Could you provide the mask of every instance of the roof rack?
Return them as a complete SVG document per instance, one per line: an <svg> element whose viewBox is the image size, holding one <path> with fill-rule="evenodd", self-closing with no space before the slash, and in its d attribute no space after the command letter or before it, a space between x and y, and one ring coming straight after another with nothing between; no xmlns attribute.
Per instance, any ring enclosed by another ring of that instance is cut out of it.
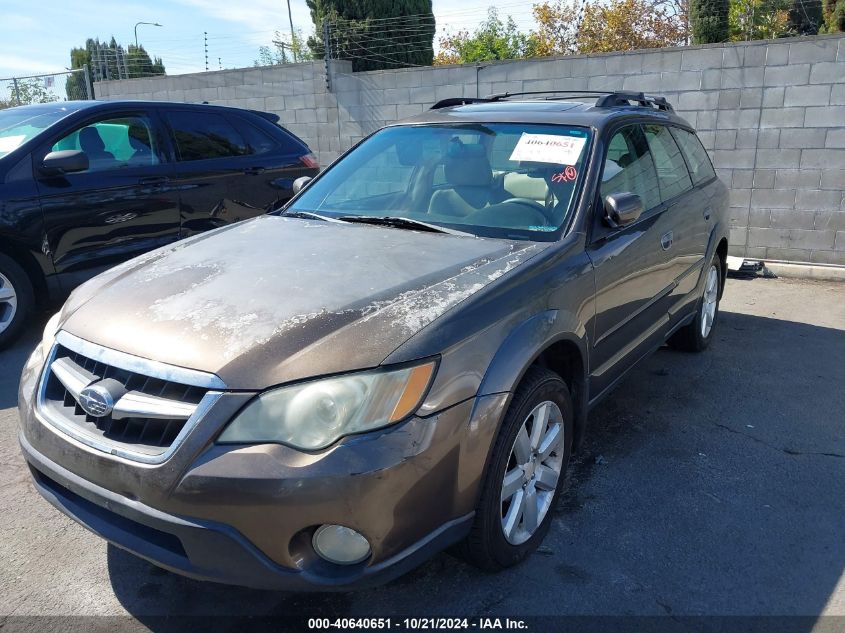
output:
<svg viewBox="0 0 845 633"><path fill-rule="evenodd" d="M604 95L597 100L596 107L611 107L628 106L634 104L642 106L655 108L659 110L670 112L674 112L674 110L665 97L646 95L641 92L618 91Z"/></svg>
<svg viewBox="0 0 845 633"><path fill-rule="evenodd" d="M489 102L492 100L488 98L483 98L475 97L477 98L465 97L455 97L443 99L435 103L430 109L433 110L449 107L484 102Z"/></svg>
<svg viewBox="0 0 845 633"><path fill-rule="evenodd" d="M547 100L560 99L570 99L586 97L596 98L595 107L602 108L619 107L635 105L652 108L673 113L673 108L665 97L646 95L642 92L622 91L576 90L546 90L544 91L528 91L499 93L480 98L461 97L442 99L432 106L432 110L461 105L496 102L517 96L538 95L564 95L556 97L546 97Z"/></svg>

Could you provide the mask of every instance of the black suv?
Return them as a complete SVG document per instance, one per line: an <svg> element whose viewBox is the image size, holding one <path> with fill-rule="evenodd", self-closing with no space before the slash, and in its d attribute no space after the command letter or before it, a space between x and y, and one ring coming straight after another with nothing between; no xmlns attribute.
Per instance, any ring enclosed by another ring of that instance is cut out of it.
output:
<svg viewBox="0 0 845 633"><path fill-rule="evenodd" d="M549 528L571 454L585 435L587 413L637 361L666 342L683 350L702 351L712 339L727 265L727 196L693 130L660 98L620 93L518 102L509 97L446 101L429 112L374 132L308 184L282 211L228 226L120 265L79 287L55 317L23 370L20 389L21 445L39 491L57 507L115 544L164 567L193 577L266 588L346 588L388 580L456 542L473 563L492 571L517 563L535 550Z"/></svg>
<svg viewBox="0 0 845 633"><path fill-rule="evenodd" d="M305 143L277 125L278 117L267 113L215 106L151 102L106 102L86 101L24 106L0 111L0 348L12 340L22 326L36 297L61 296L86 279L117 263L179 239L277 208L292 196L292 182L298 177L317 174L317 162Z"/></svg>

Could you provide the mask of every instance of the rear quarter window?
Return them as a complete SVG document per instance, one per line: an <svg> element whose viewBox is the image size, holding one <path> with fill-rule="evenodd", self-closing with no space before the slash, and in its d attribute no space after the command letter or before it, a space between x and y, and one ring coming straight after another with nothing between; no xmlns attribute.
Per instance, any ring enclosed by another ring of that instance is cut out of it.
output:
<svg viewBox="0 0 845 633"><path fill-rule="evenodd" d="M688 164L693 183L697 185L715 178L716 175L710 159L700 140L694 133L680 128L671 128L671 131L679 146Z"/></svg>

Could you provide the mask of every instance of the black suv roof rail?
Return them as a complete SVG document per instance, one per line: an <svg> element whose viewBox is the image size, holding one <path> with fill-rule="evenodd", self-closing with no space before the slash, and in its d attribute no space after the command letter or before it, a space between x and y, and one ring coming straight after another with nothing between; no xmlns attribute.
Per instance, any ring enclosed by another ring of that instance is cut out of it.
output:
<svg viewBox="0 0 845 633"><path fill-rule="evenodd" d="M501 101L515 96L538 95L565 95L560 97L546 97L547 100L586 97L596 98L595 107L602 108L621 107L635 105L652 108L669 112L675 111L665 97L648 95L641 92L623 91L567 90L546 90L544 91L532 91L508 92L490 95L486 97L460 97L443 99L434 104L431 108L433 110L460 105L465 105L475 103L487 103Z"/></svg>

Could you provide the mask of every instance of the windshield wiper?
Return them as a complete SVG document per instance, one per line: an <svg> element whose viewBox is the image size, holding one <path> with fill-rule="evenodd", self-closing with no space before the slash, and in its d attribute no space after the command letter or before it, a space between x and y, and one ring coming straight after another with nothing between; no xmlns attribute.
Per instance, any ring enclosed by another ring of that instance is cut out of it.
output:
<svg viewBox="0 0 845 633"><path fill-rule="evenodd" d="M307 211L296 211L292 210L278 214L282 217L290 217L306 219L313 219L330 222L344 222L343 218L340 219Z"/></svg>
<svg viewBox="0 0 845 633"><path fill-rule="evenodd" d="M420 230L462 236L474 236L473 234L410 218L394 216L363 216L351 215L349 216L342 216L338 219L348 222L353 222L413 230Z"/></svg>

